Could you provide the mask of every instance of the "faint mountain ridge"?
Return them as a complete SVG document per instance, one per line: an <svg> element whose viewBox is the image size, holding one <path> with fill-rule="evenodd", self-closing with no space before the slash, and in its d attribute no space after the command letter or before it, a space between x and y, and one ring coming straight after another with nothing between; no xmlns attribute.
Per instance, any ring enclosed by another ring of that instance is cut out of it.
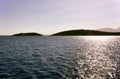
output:
<svg viewBox="0 0 120 79"><path fill-rule="evenodd" d="M98 29L99 31L112 32L120 32L120 27L119 27L115 29L111 28L104 28Z"/></svg>
<svg viewBox="0 0 120 79"><path fill-rule="evenodd" d="M120 28L119 26L116 30L119 32L120 32Z"/></svg>

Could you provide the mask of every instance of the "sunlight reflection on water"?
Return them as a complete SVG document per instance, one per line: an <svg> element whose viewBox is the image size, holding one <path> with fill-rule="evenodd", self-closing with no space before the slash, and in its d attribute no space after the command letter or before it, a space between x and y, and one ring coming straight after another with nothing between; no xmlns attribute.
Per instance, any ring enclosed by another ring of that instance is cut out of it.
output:
<svg viewBox="0 0 120 79"><path fill-rule="evenodd" d="M100 41L98 40L103 41L110 40L110 39L114 37L112 36L85 36L87 37L83 37L86 39L96 41Z"/></svg>
<svg viewBox="0 0 120 79"><path fill-rule="evenodd" d="M82 78L87 79L104 79L108 78L111 79L117 77L115 76L116 66L116 62L113 62L112 58L111 60L109 56L112 53L106 48L110 45L109 40L112 39L112 36L88 36L83 38L88 41L87 42L86 50L83 54L82 56L80 51L79 53L78 51L78 57L79 61L78 59L79 67L79 74ZM84 60L80 60L82 59L79 57L83 56L84 58Z"/></svg>

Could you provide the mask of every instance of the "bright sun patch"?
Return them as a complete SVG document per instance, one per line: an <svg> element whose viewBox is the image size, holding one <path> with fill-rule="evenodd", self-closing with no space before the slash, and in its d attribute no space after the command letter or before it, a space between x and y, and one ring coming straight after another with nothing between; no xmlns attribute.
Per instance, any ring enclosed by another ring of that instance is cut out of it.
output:
<svg viewBox="0 0 120 79"><path fill-rule="evenodd" d="M106 40L111 38L113 36L87 36L86 38L90 40Z"/></svg>

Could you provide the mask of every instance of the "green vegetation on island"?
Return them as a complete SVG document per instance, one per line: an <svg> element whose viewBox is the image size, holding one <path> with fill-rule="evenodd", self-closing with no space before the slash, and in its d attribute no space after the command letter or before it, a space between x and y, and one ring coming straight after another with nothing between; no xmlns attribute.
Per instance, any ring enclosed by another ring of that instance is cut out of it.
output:
<svg viewBox="0 0 120 79"><path fill-rule="evenodd" d="M42 36L42 34L31 32L33 33L21 33L15 34L12 36Z"/></svg>
<svg viewBox="0 0 120 79"><path fill-rule="evenodd" d="M90 30L70 30L68 31L64 31L51 35L54 36L79 36L82 35L80 36L84 35L82 36L92 35L90 36L95 35L120 35L120 32L106 32L102 31Z"/></svg>

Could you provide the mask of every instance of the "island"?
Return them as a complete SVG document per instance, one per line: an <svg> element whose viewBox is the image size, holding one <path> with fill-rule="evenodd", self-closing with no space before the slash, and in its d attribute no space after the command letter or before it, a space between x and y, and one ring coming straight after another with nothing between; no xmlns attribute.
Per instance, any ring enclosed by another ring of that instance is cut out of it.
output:
<svg viewBox="0 0 120 79"><path fill-rule="evenodd" d="M21 33L15 34L12 36L44 36L41 34L32 32L30 33Z"/></svg>
<svg viewBox="0 0 120 79"><path fill-rule="evenodd" d="M120 35L120 32L107 32L103 31L91 30L86 30L80 29L82 30L72 30L64 31L57 33L56 33L51 36L86 36L91 35L89 36L96 35L102 35L100 36L107 35Z"/></svg>

